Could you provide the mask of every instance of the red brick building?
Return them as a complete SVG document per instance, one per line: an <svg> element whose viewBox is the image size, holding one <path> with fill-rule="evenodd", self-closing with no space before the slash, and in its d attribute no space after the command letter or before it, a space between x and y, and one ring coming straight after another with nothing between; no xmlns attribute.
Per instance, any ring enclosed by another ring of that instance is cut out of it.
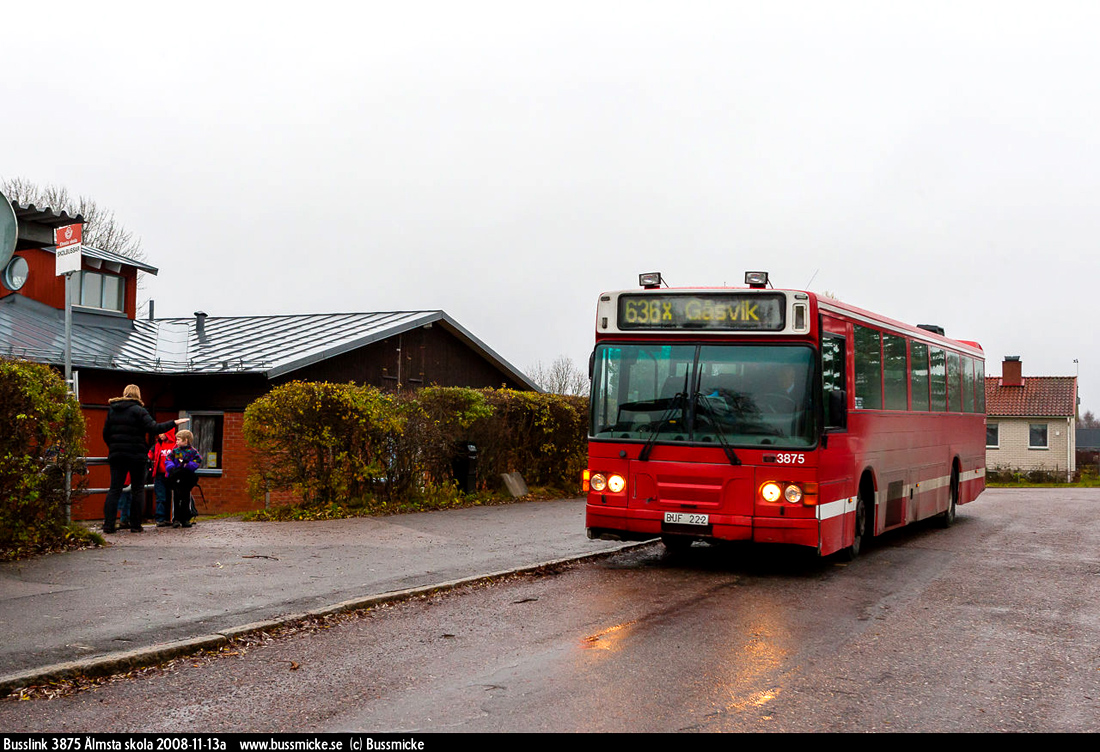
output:
<svg viewBox="0 0 1100 752"><path fill-rule="evenodd" d="M201 513L239 512L257 506L246 494L250 457L242 436L243 412L248 403L278 384L293 380L355 382L391 390L429 385L539 389L527 377L441 310L265 316L218 317L199 312L188 318L137 319L136 310L137 272L157 274L155 267L105 251L85 247L81 271L74 274L72 356L77 391L87 422L87 449L90 457L106 457L101 435L109 398L120 396L126 384L140 386L145 404L159 421L188 416L204 461L197 498ZM0 284L0 355L62 366L64 359L64 278L55 276L51 229L80 219L46 209L14 204L20 227L16 255L25 261L25 280L16 290ZM98 492L73 503L74 519L96 519L102 516L103 492ZM109 480L106 466L92 466L88 487L105 490Z"/></svg>

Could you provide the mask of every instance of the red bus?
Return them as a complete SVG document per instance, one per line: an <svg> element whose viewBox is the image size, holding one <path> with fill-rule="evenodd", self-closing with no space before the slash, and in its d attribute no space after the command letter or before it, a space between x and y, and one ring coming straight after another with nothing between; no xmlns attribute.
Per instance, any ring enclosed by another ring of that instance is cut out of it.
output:
<svg viewBox="0 0 1100 752"><path fill-rule="evenodd" d="M659 273L640 275L640 289L603 293L598 300L590 412L586 521L589 538L644 540L659 537L669 549L683 549L696 540L735 540L796 544L815 548L819 555L855 556L866 538L934 516L945 526L954 522L956 506L976 499L985 485L984 355L978 343L946 338L938 325L910 326L810 292L770 288L766 272L749 272L745 288L663 288Z"/></svg>

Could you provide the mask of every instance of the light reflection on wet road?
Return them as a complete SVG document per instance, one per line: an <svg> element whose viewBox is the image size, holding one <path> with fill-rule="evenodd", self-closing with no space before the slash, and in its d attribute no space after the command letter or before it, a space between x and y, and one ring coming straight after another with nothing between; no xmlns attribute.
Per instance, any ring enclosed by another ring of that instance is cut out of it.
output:
<svg viewBox="0 0 1100 752"><path fill-rule="evenodd" d="M923 527L886 537L850 566L815 559L798 550L759 547L700 548L673 559L658 546L539 578L518 578L492 586L388 607L318 633L280 640L235 657L54 701L0 704L0 727L10 731L71 729L211 731L365 730L370 731L946 731L969 730L1097 731L1100 725L1100 493L1093 491L992 492L961 510L958 525L946 532Z"/></svg>

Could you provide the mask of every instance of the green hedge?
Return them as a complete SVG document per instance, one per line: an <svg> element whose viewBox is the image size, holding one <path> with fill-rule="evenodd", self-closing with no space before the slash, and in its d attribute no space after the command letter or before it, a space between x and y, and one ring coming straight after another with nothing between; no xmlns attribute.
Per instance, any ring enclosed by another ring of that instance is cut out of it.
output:
<svg viewBox="0 0 1100 752"><path fill-rule="evenodd" d="M445 449L459 441L470 442L478 447L478 482L480 487L497 488L501 485L500 474L519 471L530 486L543 486L574 492L579 491L580 475L586 464L588 398L510 390L481 390L429 387L418 392L415 397L429 416L443 427L446 440ZM455 403L464 399L477 403L479 412L474 415L470 409L455 411ZM463 416L464 420L456 420L455 415Z"/></svg>
<svg viewBox="0 0 1100 752"><path fill-rule="evenodd" d="M61 542L66 533L64 467L69 461L77 473L83 470L85 424L78 401L68 390L64 380L47 366L26 362L0 359L0 507L0 559L9 559L47 550Z"/></svg>
<svg viewBox="0 0 1100 752"><path fill-rule="evenodd" d="M243 434L255 453L250 488L254 499L261 499L265 491L291 490L300 495L306 505L318 506L347 503L404 502L438 495L441 488L452 488L452 462L458 444L472 443L478 446L477 480L480 489L496 490L502 486L501 473L520 472L530 486L548 487L566 493L578 493L580 474L586 463L587 400L583 398L505 390L430 387L398 395L383 393L372 387L312 382L292 382L276 388L247 407Z"/></svg>
<svg viewBox="0 0 1100 752"><path fill-rule="evenodd" d="M344 384L309 382L293 382L276 388L246 407L243 430L246 441L256 452L249 489L255 499L268 490L292 490L300 494L307 504L323 504L338 499L359 499L368 495L379 478L386 476L391 439L402 432L404 423L393 399L373 388Z"/></svg>

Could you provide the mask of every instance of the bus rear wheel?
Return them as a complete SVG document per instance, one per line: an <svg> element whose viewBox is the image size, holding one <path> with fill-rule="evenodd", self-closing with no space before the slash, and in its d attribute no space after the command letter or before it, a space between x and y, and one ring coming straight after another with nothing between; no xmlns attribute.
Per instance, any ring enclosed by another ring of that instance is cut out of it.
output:
<svg viewBox="0 0 1100 752"><path fill-rule="evenodd" d="M951 526L956 520L957 506L959 495L959 474L957 468L953 468L950 483L950 498L948 507L946 511L937 516L937 520L940 527L947 528Z"/></svg>
<svg viewBox="0 0 1100 752"><path fill-rule="evenodd" d="M844 561L853 561L858 555L861 549L863 539L866 533L866 509L862 496L857 500L857 505L854 517L854 535L852 544L839 552L840 559Z"/></svg>

